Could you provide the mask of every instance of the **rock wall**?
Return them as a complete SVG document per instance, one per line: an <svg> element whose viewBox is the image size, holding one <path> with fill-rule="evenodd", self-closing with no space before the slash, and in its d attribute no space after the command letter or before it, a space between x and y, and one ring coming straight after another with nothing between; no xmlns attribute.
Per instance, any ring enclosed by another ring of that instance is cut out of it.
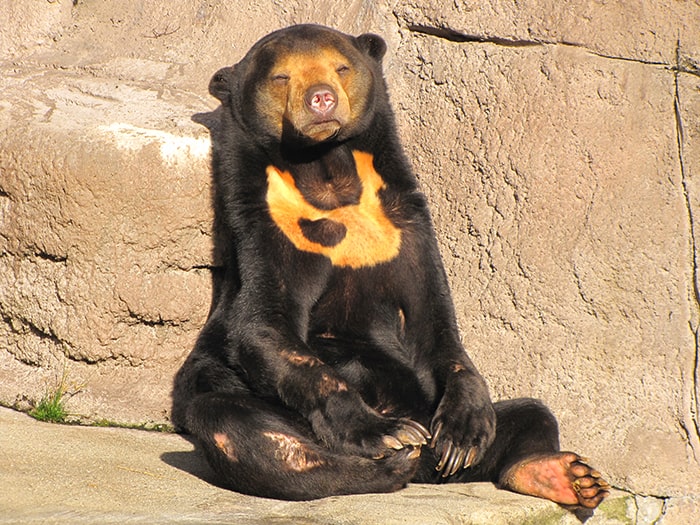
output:
<svg viewBox="0 0 700 525"><path fill-rule="evenodd" d="M373 2L358 0L321 7L297 1L260 0L255 2L109 0L28 0L0 5L0 212L0 403L24 408L62 380L71 395L68 407L77 417L125 422L167 422L172 377L192 345L208 312L212 258L207 131L190 119L217 106L206 90L211 73L223 65L235 63L254 41L270 31L295 22L320 22L354 34L370 31L384 35L391 49L384 64L402 137L432 208L466 346L490 383L494 397L535 396L547 401L561 420L562 445L588 454L615 485L646 495L675 498L666 507L684 514L700 492L698 293L700 181L700 4L688 1L598 2Z"/></svg>

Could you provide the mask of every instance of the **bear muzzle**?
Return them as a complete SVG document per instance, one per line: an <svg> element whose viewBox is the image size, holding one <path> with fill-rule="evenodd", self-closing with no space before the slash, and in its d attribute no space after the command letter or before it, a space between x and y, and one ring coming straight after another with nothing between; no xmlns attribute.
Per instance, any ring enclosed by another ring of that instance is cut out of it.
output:
<svg viewBox="0 0 700 525"><path fill-rule="evenodd" d="M307 77L292 77L289 84L285 111L283 117L301 137L312 142L322 142L336 137L352 120L351 104L348 95L340 84L323 78L312 79ZM324 75L313 75L320 78Z"/></svg>
<svg viewBox="0 0 700 525"><path fill-rule="evenodd" d="M301 112L288 112L291 121L302 135L314 141L324 141L336 136L340 130L348 121L348 110L346 100L331 85L324 83L317 83L306 89L302 94L303 104Z"/></svg>
<svg viewBox="0 0 700 525"><path fill-rule="evenodd" d="M337 95L331 86L321 84L310 87L306 92L303 100L307 106L315 116L317 122L331 119L337 105Z"/></svg>

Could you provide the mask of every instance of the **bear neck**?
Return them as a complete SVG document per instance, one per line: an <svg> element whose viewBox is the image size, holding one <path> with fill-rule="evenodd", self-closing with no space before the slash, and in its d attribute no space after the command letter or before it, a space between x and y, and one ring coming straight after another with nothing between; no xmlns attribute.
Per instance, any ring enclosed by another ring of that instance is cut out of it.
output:
<svg viewBox="0 0 700 525"><path fill-rule="evenodd" d="M284 161L281 167L289 171L294 179L296 186L307 202L318 208L327 210L358 203L362 192L362 185L358 175L351 147L346 143L336 143L334 144L321 144L312 148L290 151L283 155Z"/></svg>

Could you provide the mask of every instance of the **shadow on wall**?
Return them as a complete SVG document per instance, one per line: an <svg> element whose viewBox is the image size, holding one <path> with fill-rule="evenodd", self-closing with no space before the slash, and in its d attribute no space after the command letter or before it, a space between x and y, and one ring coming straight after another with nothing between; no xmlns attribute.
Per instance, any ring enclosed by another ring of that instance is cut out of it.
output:
<svg viewBox="0 0 700 525"><path fill-rule="evenodd" d="M238 269L234 246L225 241L231 238L224 221L222 210L223 203L219 191L219 182L215 176L216 170L211 169L212 182L211 187L211 203L214 214L212 229L213 242L211 275L212 283L211 305L206 319L211 317L221 299L227 274L232 274L228 281L235 291L239 285ZM194 450L189 452L168 452L161 455L161 459L164 463L190 474L210 484L223 488L216 475L207 462L199 442L186 434L184 438L194 446ZM183 426L187 405L193 388L188 371L199 367L195 352L191 352L174 378L172 396L172 420L178 432L183 432ZM222 153L221 116L224 106L219 106L215 111L193 114L191 120L209 129L212 146L212 163Z"/></svg>
<svg viewBox="0 0 700 525"><path fill-rule="evenodd" d="M214 220L212 230L213 240L212 259L213 263L212 270L212 299L209 314L210 316L219 300L222 290L222 285L227 272L236 273L236 281L239 282L235 251L233 246L227 243L227 239L231 238L227 231L222 212L221 192L219 190L219 183L214 175L216 170L211 170L212 177L211 192L212 209L214 210ZM220 105L215 111L193 114L192 120L208 129L211 137L212 153L212 163L222 149L221 113L225 110Z"/></svg>
<svg viewBox="0 0 700 525"><path fill-rule="evenodd" d="M211 201L214 214L212 229L212 265L211 270L212 288L211 303L207 317L208 321L215 311L224 293L235 295L240 285L240 279L236 251L233 244L228 241L234 237L225 223L224 204L219 190L221 183L216 177L217 169L211 169ZM176 375L173 383L172 398L172 421L178 431L182 431L184 427L186 407L197 389L192 378L196 376L195 370L206 366L192 350ZM212 153L211 158L212 165L216 163L218 158L225 155L223 136L221 127L223 106L219 106L215 111L194 114L191 118L195 122L207 128L210 132ZM202 329L195 346L199 346L207 336ZM209 378L213 383L226 382L225 377ZM226 337L222 333L220 341Z"/></svg>

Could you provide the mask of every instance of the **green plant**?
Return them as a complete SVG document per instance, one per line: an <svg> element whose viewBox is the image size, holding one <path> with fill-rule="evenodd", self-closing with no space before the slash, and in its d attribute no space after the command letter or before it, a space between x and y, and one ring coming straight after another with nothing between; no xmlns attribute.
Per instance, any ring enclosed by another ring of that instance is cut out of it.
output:
<svg viewBox="0 0 700 525"><path fill-rule="evenodd" d="M47 392L39 401L36 405L29 413L29 415L40 421L56 423L64 423L68 415L64 403L64 396L65 392L62 384L52 392Z"/></svg>
<svg viewBox="0 0 700 525"><path fill-rule="evenodd" d="M57 384L53 389L48 389L44 395L35 405L33 409L29 411L29 415L40 421L55 423L67 423L69 414L65 406L66 399L78 393L83 389L85 385L72 384L69 389L68 382L68 372L64 365L63 373Z"/></svg>
<svg viewBox="0 0 700 525"><path fill-rule="evenodd" d="M92 426L103 427L118 428L147 431L154 432L171 433L175 432L175 428L171 425L160 423L122 423L113 421L106 419L100 419L92 422Z"/></svg>

